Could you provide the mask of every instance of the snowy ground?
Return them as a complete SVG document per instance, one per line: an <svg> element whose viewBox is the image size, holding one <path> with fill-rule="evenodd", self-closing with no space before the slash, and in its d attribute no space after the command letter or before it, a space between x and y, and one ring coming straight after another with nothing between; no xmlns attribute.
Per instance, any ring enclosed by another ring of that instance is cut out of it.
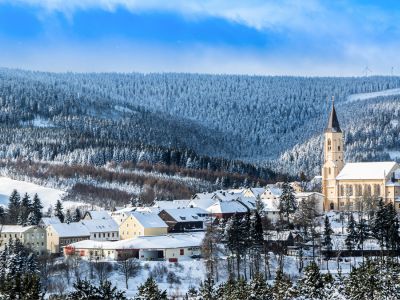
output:
<svg viewBox="0 0 400 300"><path fill-rule="evenodd" d="M400 88L396 88L394 89L390 89L377 92L365 93L355 94L348 96L347 101L348 102L352 102L360 100L367 100L369 99L378 97L383 96L400 95Z"/></svg>
<svg viewBox="0 0 400 300"><path fill-rule="evenodd" d="M6 177L0 177L0 205L7 206L9 197L13 190L16 189L23 197L23 194L28 193L32 198L36 192L37 193L42 202L45 211L48 207L56 205L54 204L65 195L65 192L61 190L45 187L32 183L24 181L16 180ZM79 205L85 205L82 203L68 201L64 201L63 204L65 208L75 207Z"/></svg>

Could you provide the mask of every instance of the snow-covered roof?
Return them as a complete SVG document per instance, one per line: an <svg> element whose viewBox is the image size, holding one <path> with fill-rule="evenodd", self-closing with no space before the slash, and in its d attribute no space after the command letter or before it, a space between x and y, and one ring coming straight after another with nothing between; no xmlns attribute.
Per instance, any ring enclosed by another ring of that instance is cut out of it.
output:
<svg viewBox="0 0 400 300"><path fill-rule="evenodd" d="M315 195L322 196L323 198L323 194L316 192L299 192L301 193L296 193L295 196L297 198L305 197L309 197L313 195Z"/></svg>
<svg viewBox="0 0 400 300"><path fill-rule="evenodd" d="M228 190L220 190L214 193L213 199L217 199L225 201L230 201L239 199L242 195L242 192L235 193Z"/></svg>
<svg viewBox="0 0 400 300"><path fill-rule="evenodd" d="M287 230L281 231L271 230L264 234L264 238L265 240L274 241L284 241L288 239L291 233L291 231Z"/></svg>
<svg viewBox="0 0 400 300"><path fill-rule="evenodd" d="M252 192L255 197L259 196L263 193L265 192L265 188L249 188L251 189L247 189Z"/></svg>
<svg viewBox="0 0 400 300"><path fill-rule="evenodd" d="M271 195L275 197L280 197L282 193L282 189L278 187L272 186L268 186L265 190L264 195Z"/></svg>
<svg viewBox="0 0 400 300"><path fill-rule="evenodd" d="M163 200L165 201L155 201L153 205L153 207L156 207L162 209L174 209L187 207L191 200L179 200L167 201Z"/></svg>
<svg viewBox="0 0 400 300"><path fill-rule="evenodd" d="M130 217L131 216L137 220L144 228L166 228L168 227L166 223L156 214L155 213L141 212L134 211L130 213Z"/></svg>
<svg viewBox="0 0 400 300"><path fill-rule="evenodd" d="M31 226L13 225L0 225L0 232L3 233L22 233L34 227L35 226Z"/></svg>
<svg viewBox="0 0 400 300"><path fill-rule="evenodd" d="M75 223L71 223L67 224L68 223L51 224L50 227L57 233L59 237L89 237L90 233L86 226L79 222L73 222Z"/></svg>
<svg viewBox="0 0 400 300"><path fill-rule="evenodd" d="M193 222L204 221L205 217L200 216L208 213L206 210L196 207L192 208L174 209L164 209L164 211L177 221L180 222Z"/></svg>
<svg viewBox="0 0 400 300"><path fill-rule="evenodd" d="M188 206L191 207L198 207L206 210L216 202L217 201L211 198L197 198L191 200Z"/></svg>
<svg viewBox="0 0 400 300"><path fill-rule="evenodd" d="M93 221L94 220L105 219L110 219L111 217L108 211L101 210L99 211L88 211L85 213L85 217L88 213Z"/></svg>
<svg viewBox="0 0 400 300"><path fill-rule="evenodd" d="M108 250L131 249L170 249L190 247L197 247L201 246L202 241L204 237L204 232L197 232L195 233L186 233L172 234L157 236L140 236L136 238L117 241L113 242L109 241L99 241L87 240L74 243L68 245L78 249L101 249Z"/></svg>
<svg viewBox="0 0 400 300"><path fill-rule="evenodd" d="M347 163L339 174L336 178L338 180L342 180L373 179L385 179L392 170L396 165L396 162L363 162L361 163Z"/></svg>
<svg viewBox="0 0 400 300"><path fill-rule="evenodd" d="M218 201L215 203L207 209L208 212L216 214L221 213L240 213L247 212L248 210L244 205L237 201Z"/></svg>
<svg viewBox="0 0 400 300"><path fill-rule="evenodd" d="M57 224L61 223L61 222L58 217L42 217L41 222L43 225L47 226L53 224Z"/></svg>
<svg viewBox="0 0 400 300"><path fill-rule="evenodd" d="M107 232L117 232L119 231L119 227L117 223L111 218L107 219L91 220L82 220L80 223L84 225L88 230L90 233Z"/></svg>

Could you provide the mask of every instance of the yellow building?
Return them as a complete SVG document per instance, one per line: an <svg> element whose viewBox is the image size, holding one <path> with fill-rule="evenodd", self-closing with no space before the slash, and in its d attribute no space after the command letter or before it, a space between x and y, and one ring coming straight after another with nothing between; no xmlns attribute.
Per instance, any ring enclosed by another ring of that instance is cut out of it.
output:
<svg viewBox="0 0 400 300"><path fill-rule="evenodd" d="M387 203L392 202L398 211L400 208L400 166L395 162L378 162L344 163L344 152L343 133L340 127L334 105L333 103L327 127L324 134L324 163L322 169L322 192L324 196L324 210L359 210L362 205L368 200L372 201L382 199Z"/></svg>
<svg viewBox="0 0 400 300"><path fill-rule="evenodd" d="M32 226L10 225L0 225L0 249L4 249L5 244L8 244L12 240L19 239L24 246L31 249L36 255L42 255L46 253L46 230L38 226Z"/></svg>
<svg viewBox="0 0 400 300"><path fill-rule="evenodd" d="M133 211L129 213L129 215L120 225L119 230L120 238L121 240L135 238L139 236L156 236L163 235L167 234L168 226L156 213L142 212Z"/></svg>

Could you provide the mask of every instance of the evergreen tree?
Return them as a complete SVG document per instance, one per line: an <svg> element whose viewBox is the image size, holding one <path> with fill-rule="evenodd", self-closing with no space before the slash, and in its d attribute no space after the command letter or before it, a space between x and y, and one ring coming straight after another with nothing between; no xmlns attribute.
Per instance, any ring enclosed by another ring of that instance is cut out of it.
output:
<svg viewBox="0 0 400 300"><path fill-rule="evenodd" d="M57 202L55 206L54 213L55 216L59 219L61 223L64 223L64 219L65 219L63 211L63 207L61 201L59 200L57 200Z"/></svg>
<svg viewBox="0 0 400 300"><path fill-rule="evenodd" d="M284 182L282 188L282 193L280 197L279 208L280 214L286 216L287 220L288 222L289 220L289 216L295 212L297 208L296 201L296 200L293 187L287 182Z"/></svg>
<svg viewBox="0 0 400 300"><path fill-rule="evenodd" d="M21 206L20 200L20 196L17 190L13 190L12 194L10 195L9 200L7 212L7 215L8 223L13 223L17 220L18 220L20 212L20 204Z"/></svg>
<svg viewBox="0 0 400 300"><path fill-rule="evenodd" d="M352 251L355 247L355 245L357 241L356 222L355 222L353 214L351 212L349 219L347 227L347 235L345 241L346 248L350 251Z"/></svg>
<svg viewBox="0 0 400 300"><path fill-rule="evenodd" d="M385 240L387 225L387 210L382 199L380 199L378 203L378 207L373 220L372 224L372 228L371 228L374 238L378 240L382 250Z"/></svg>
<svg viewBox="0 0 400 300"><path fill-rule="evenodd" d="M291 292L292 283L289 278L285 275L281 269L278 269L276 275L275 281L274 284L272 288L273 299L276 300L288 300L293 299Z"/></svg>
<svg viewBox="0 0 400 300"><path fill-rule="evenodd" d="M42 211L43 207L40 199L37 194L36 192L35 194L32 201L32 212L34 217L32 221L33 221L32 225L38 225L42 217Z"/></svg>
<svg viewBox="0 0 400 300"><path fill-rule="evenodd" d="M325 247L327 254L327 258L329 261L329 257L330 259L333 243L332 245L332 240L331 236L333 232L328 216L326 214L324 221L323 243L324 248Z"/></svg>
<svg viewBox="0 0 400 300"><path fill-rule="evenodd" d="M21 221L20 221L22 225L26 225L28 218L29 215L32 210L32 203L30 197L26 192L21 200L20 214L19 214Z"/></svg>
<svg viewBox="0 0 400 300"><path fill-rule="evenodd" d="M79 208L76 208L74 213L73 216L73 222L77 222L81 221L82 217L82 214Z"/></svg>
<svg viewBox="0 0 400 300"><path fill-rule="evenodd" d="M5 224L6 214L4 209L3 206L0 206L0 224Z"/></svg>
<svg viewBox="0 0 400 300"><path fill-rule="evenodd" d="M252 300L268 300L272 299L272 293L271 289L266 282L263 276L259 273L257 273L253 278L251 282L250 283L250 288L251 294L249 298L247 299Z"/></svg>
<svg viewBox="0 0 400 300"><path fill-rule="evenodd" d="M305 267L303 277L299 281L297 287L297 292L299 296L303 296L305 300L306 299L313 300L317 300L322 299L323 292L324 282L323 278L320 273L319 268L313 260L310 264Z"/></svg>
<svg viewBox="0 0 400 300"><path fill-rule="evenodd" d="M167 300L167 296L166 291L162 291L158 288L157 284L152 277L149 277L144 284L140 285L138 288L138 296L137 294L138 299L149 300Z"/></svg>
<svg viewBox="0 0 400 300"><path fill-rule="evenodd" d="M200 285L199 291L199 295L201 300L214 300L215 298L216 292L214 286L214 282L212 278L210 277L209 277L203 281Z"/></svg>
<svg viewBox="0 0 400 300"><path fill-rule="evenodd" d="M65 223L69 224L69 223L73 222L73 218L72 217L69 209L67 209L65 216Z"/></svg>
<svg viewBox="0 0 400 300"><path fill-rule="evenodd" d="M254 266L254 273L259 273L260 262L261 252L263 248L264 243L264 239L262 222L261 217L258 213L257 211L254 211L251 216L250 223L250 246L252 262Z"/></svg>
<svg viewBox="0 0 400 300"><path fill-rule="evenodd" d="M357 225L356 228L357 235L358 245L362 252L362 256L363 256L364 244L365 240L368 238L369 234L369 230L367 222L364 218L362 218Z"/></svg>

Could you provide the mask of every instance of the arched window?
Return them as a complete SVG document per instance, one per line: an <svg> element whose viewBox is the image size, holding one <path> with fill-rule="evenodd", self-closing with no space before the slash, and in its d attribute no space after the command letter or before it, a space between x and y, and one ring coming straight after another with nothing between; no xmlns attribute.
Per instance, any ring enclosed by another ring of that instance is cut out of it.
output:
<svg viewBox="0 0 400 300"><path fill-rule="evenodd" d="M334 210L334 203L330 203L330 210Z"/></svg>
<svg viewBox="0 0 400 300"><path fill-rule="evenodd" d="M338 147L338 151L340 151L340 147L341 149L340 144Z"/></svg>
<svg viewBox="0 0 400 300"><path fill-rule="evenodd" d="M351 185L346 185L347 192L346 190L347 196L353 196L353 186Z"/></svg>
<svg viewBox="0 0 400 300"><path fill-rule="evenodd" d="M380 185L378 184L374 184L374 196L379 196L381 193Z"/></svg>
<svg viewBox="0 0 400 300"><path fill-rule="evenodd" d="M331 141L329 138L327 142L328 148L328 150L331 150Z"/></svg>
<svg viewBox="0 0 400 300"><path fill-rule="evenodd" d="M364 185L364 196L371 196L371 185L367 184L368 185Z"/></svg>
<svg viewBox="0 0 400 300"><path fill-rule="evenodd" d="M331 175L331 168L328 168L328 174Z"/></svg>

